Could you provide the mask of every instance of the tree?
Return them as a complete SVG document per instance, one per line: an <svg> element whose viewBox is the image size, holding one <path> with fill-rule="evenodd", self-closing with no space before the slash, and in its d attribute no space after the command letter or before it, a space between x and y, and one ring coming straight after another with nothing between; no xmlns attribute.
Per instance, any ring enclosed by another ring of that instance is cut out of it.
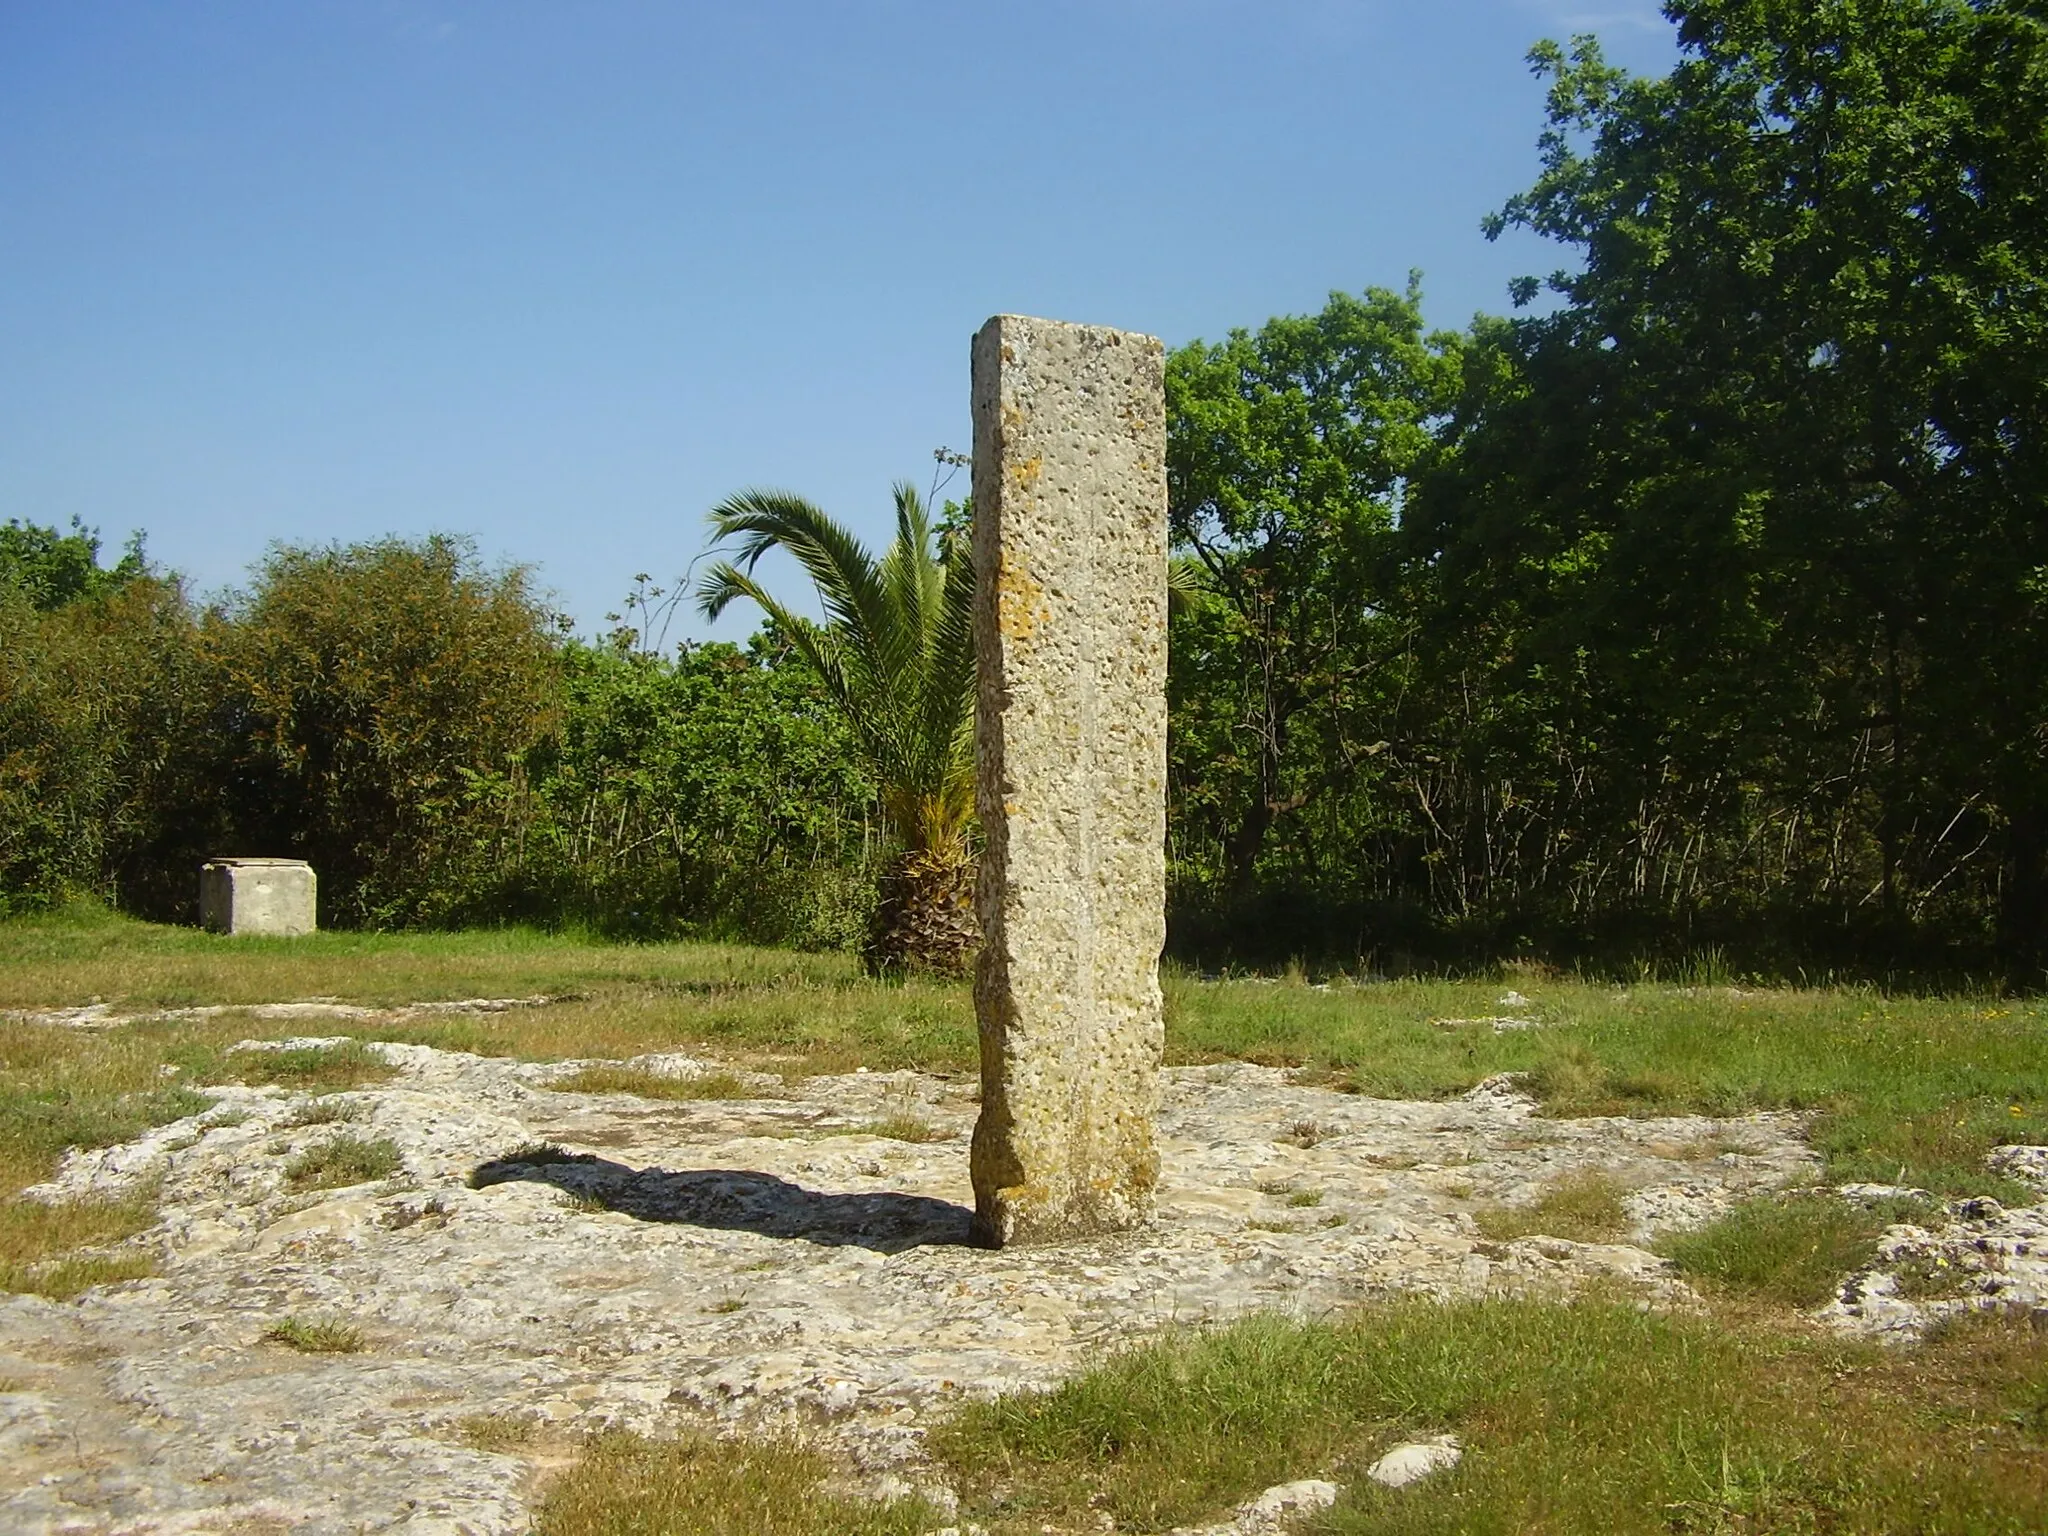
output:
<svg viewBox="0 0 2048 1536"><path fill-rule="evenodd" d="M1386 706L1411 631L1393 595L1393 538L1410 477L1430 449L1434 422L1455 400L1461 347L1455 335L1424 335L1417 283L1403 293L1334 294L1319 315L1275 318L1255 334L1235 330L1222 345L1189 344L1166 364L1170 514L1175 542L1197 562L1208 600L1185 604L1175 625L1173 663L1177 819L1183 844L1208 840L1220 851L1220 881L1233 898L1248 894L1275 826L1338 789L1350 790L1385 744Z"/></svg>
<svg viewBox="0 0 2048 1536"><path fill-rule="evenodd" d="M219 771L226 800L222 832L235 843L209 852L296 855L315 862L327 913L347 923L399 923L434 918L442 865L467 856L480 778L502 773L556 730L561 692L553 618L534 596L523 569L483 570L464 541L436 535L416 542L396 538L344 547L274 549L259 567L252 592L210 616L205 637L217 671L215 735L227 751Z"/></svg>
<svg viewBox="0 0 2048 1536"><path fill-rule="evenodd" d="M1671 0L1684 57L1667 78L1633 79L1607 66L1590 39L1532 56L1552 85L1541 179L1499 217L1574 247L1581 264L1550 278L1560 306L1517 322L1496 387L1459 419L1441 480L1408 520L1413 568L1429 572L1440 631L1492 634L1495 689L1556 688L1584 743L1597 747L1602 821L1637 823L1636 869L1680 867L1661 887L1679 902L1701 888L1702 854L1730 889L1762 847L1839 907L1912 923L1968 889L1995 892L2011 951L2048 955L2048 590L2048 192L2048 23L2037 0ZM1683 833L1654 848L1650 830L1677 815Z"/></svg>
<svg viewBox="0 0 2048 1536"><path fill-rule="evenodd" d="M15 584L38 610L51 611L85 598L104 596L147 573L140 533L130 538L121 560L111 569L99 565L100 541L96 530L87 528L74 516L69 533L12 519L0 525L0 585Z"/></svg>
<svg viewBox="0 0 2048 1536"><path fill-rule="evenodd" d="M908 482L895 486L896 538L878 561L845 527L808 501L788 493L750 489L723 502L709 515L716 545L735 539L734 557L711 568L698 589L703 614L714 619L736 598L750 598L812 669L844 719L860 758L877 786L883 823L898 850L886 875L869 947L871 964L964 970L980 945L973 905L972 642L970 623L973 576L965 539L939 537L924 501ZM827 617L819 624L795 613L759 585L753 573L761 558L775 548L793 556L810 579Z"/></svg>

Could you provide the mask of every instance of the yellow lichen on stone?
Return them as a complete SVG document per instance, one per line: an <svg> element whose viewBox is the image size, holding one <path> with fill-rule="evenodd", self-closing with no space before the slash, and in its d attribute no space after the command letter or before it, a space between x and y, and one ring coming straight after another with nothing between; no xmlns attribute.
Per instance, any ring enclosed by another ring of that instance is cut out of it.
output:
<svg viewBox="0 0 2048 1536"><path fill-rule="evenodd" d="M986 325L974 344L978 807L986 839L980 897L985 944L974 989L982 1039L983 1105L971 1152L979 1234L993 1244L1057 1240L1128 1228L1147 1217L1159 1170L1154 1134L1163 1033L1157 964L1164 937L1166 529L1163 349L1155 337L1004 315Z"/></svg>

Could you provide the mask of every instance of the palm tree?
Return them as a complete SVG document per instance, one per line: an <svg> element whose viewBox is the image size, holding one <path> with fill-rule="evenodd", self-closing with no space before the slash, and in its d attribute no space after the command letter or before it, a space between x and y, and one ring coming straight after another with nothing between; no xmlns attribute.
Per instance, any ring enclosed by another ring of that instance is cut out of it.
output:
<svg viewBox="0 0 2048 1536"><path fill-rule="evenodd" d="M747 490L720 503L710 514L715 546L736 539L730 558L711 568L698 589L701 611L715 619L735 597L758 604L819 677L849 726L857 749L879 786L882 817L894 848L868 946L868 962L878 968L914 966L956 973L969 967L981 941L973 904L974 864L972 570L964 538L938 538L925 502L908 482L895 485L896 538L879 562L849 530L812 503L783 491ZM827 617L822 625L794 613L762 588L752 574L762 556L780 547L808 573Z"/></svg>

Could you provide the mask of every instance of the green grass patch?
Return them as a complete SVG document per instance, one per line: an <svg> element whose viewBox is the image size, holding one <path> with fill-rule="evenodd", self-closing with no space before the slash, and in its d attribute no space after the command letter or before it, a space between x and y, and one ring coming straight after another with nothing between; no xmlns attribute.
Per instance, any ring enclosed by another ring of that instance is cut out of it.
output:
<svg viewBox="0 0 2048 1536"><path fill-rule="evenodd" d="M1805 1308L1825 1303L1842 1278L1872 1262L1878 1237L1894 1222L1931 1220L1929 1207L1914 1201L1889 1201L1870 1206L1854 1204L1821 1192L1792 1192L1744 1202L1719 1219L1693 1231L1668 1236L1656 1246L1689 1280L1790 1307Z"/></svg>
<svg viewBox="0 0 2048 1536"><path fill-rule="evenodd" d="M670 1076L624 1066L599 1065L589 1067L547 1085L552 1091L597 1094L625 1093L647 1098L672 1101L741 1100L768 1097L768 1093L728 1071L712 1071L690 1076Z"/></svg>
<svg viewBox="0 0 2048 1536"><path fill-rule="evenodd" d="M397 1068L359 1041L351 1040L337 1045L235 1050L227 1054L221 1070L231 1078L249 1084L270 1084L315 1092L331 1092L387 1081L397 1074Z"/></svg>
<svg viewBox="0 0 2048 1536"><path fill-rule="evenodd" d="M401 1167L402 1161L398 1148L390 1139L365 1140L351 1135L342 1135L306 1148L289 1159L283 1172L288 1185L299 1190L354 1186L387 1178Z"/></svg>
<svg viewBox="0 0 2048 1536"><path fill-rule="evenodd" d="M361 1329L336 1319L290 1317L267 1328L260 1337L266 1342L275 1343L302 1353L327 1355L359 1353L366 1347Z"/></svg>
<svg viewBox="0 0 2048 1536"><path fill-rule="evenodd" d="M1105 1514L1122 1530L1154 1531L1219 1519L1237 1502L1274 1483L1320 1473L1348 1487L1343 1501L1311 1530L1354 1533L1639 1533L1769 1531L2031 1532L2048 1523L2048 1449L2004 1406L2048 1365L2048 1338L2019 1324L1972 1327L1912 1352L1643 1313L1627 1303L1492 1301L1451 1306L1406 1302L1319 1324L1260 1317L1215 1330L1176 1334L1115 1358L1051 1391L969 1406L930 1443L965 1492L963 1515L1002 1533L1099 1528ZM1459 1434L1468 1451L1460 1468L1404 1490L1380 1490L1360 1474L1393 1443L1443 1431Z"/></svg>
<svg viewBox="0 0 2048 1536"><path fill-rule="evenodd" d="M831 1465L817 1454L789 1441L717 1441L700 1435L659 1442L615 1431L591 1439L578 1463L547 1490L535 1515L535 1536L919 1536L946 1522L922 1500L897 1500L885 1504L828 1491Z"/></svg>
<svg viewBox="0 0 2048 1536"><path fill-rule="evenodd" d="M1611 1178L1595 1171L1561 1177L1546 1187L1535 1201L1524 1204L1491 1206L1474 1212L1475 1221L1485 1236L1498 1242L1539 1235L1586 1243L1619 1242L1628 1232L1630 1223L1623 1201L1627 1189Z"/></svg>
<svg viewBox="0 0 2048 1536"><path fill-rule="evenodd" d="M1517 975L1546 1028L1525 1031L1445 1030L1431 1021L1495 1015L1504 977L1309 985L1304 979L1204 981L1169 973L1167 1049L1173 1063L1239 1059L1301 1069L1304 1078L1383 1097L1447 1098L1498 1072L1520 1072L1551 1115L1739 1115L1766 1109L1810 1112L1829 1179L1909 1183L1945 1196L1982 1193L2016 1203L2020 1188L1985 1171L1984 1156L2002 1142L2048 1142L2048 1004L1987 997L1894 997L1857 989L1739 991L1728 987L1616 986ZM291 941L231 940L187 930L66 912L0 923L0 1006L72 1005L100 995L122 1006L255 1002L325 994L368 1005L472 996L557 996L562 1002L507 1012L336 1022L332 1032L540 1061L704 1049L736 1064L798 1074L869 1068L970 1072L978 1061L971 998L966 985L927 978L881 982L862 976L850 958L711 944L618 945L514 930L450 934L319 934ZM0 1153L3 1157L11 1094L26 1092L78 1129L44 1128L37 1145L103 1145L115 1124L150 1124L158 1110L120 1098L165 1087L150 1075L160 1063L182 1066L181 1082L223 1074L220 1052L243 1035L283 1037L305 1025L246 1019L147 1023L99 1033L96 1044L24 1045L19 1036L86 1033L0 1024ZM62 1103L49 1097L67 1055L136 1065L119 1090L78 1080ZM1321 1133L1305 1121L1298 1145Z"/></svg>

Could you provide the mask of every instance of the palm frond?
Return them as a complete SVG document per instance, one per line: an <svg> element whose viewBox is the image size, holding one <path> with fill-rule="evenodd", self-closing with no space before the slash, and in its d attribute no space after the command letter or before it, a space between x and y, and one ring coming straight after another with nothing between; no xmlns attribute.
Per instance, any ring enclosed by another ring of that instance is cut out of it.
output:
<svg viewBox="0 0 2048 1536"><path fill-rule="evenodd" d="M896 538L878 561L850 531L810 503L787 493L751 490L724 501L710 514L716 541L738 540L732 558L712 566L697 589L705 616L716 617L737 597L755 601L790 638L840 708L881 789L884 816L893 833L912 849L957 846L972 823L972 569L965 544L938 552L931 515L913 485L894 486ZM800 618L766 592L752 575L755 563L776 547L793 555L809 576L828 617L822 626Z"/></svg>

